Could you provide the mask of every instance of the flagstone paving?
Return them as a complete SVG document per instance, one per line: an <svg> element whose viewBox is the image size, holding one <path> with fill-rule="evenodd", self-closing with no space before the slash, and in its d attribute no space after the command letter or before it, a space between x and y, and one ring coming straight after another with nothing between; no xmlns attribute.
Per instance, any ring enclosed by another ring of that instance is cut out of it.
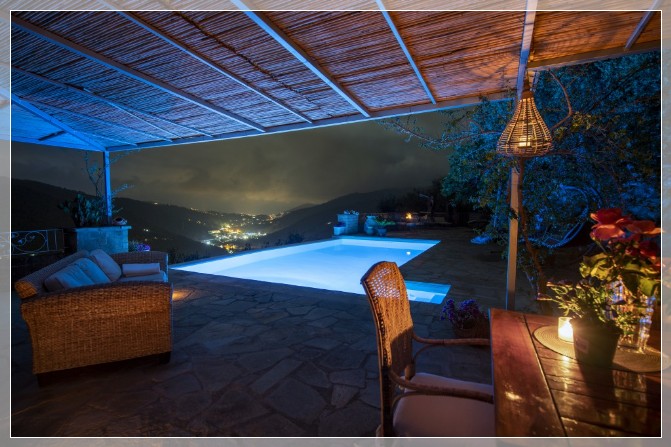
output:
<svg viewBox="0 0 671 447"><path fill-rule="evenodd" d="M20 317L18 296L12 296L12 436L44 437L99 436L251 436L295 437L310 436L373 436L379 421L379 389L374 329L367 300L360 295L257 282L171 270L169 279L174 283L173 314L174 349L169 364L161 364L152 357L54 374L49 385L39 388L31 372L30 343L25 325ZM505 265L496 246L469 244L473 232L465 228L449 228L441 230L419 230L394 236L442 239L442 243L402 267L406 280L451 284L448 296L458 300L474 298L486 307L505 307ZM423 356L422 369L474 381L491 382L490 352L482 347L436 349ZM424 337L453 337L449 323L440 320L440 305L413 302L411 306L417 332ZM517 310L536 310L520 277Z"/></svg>

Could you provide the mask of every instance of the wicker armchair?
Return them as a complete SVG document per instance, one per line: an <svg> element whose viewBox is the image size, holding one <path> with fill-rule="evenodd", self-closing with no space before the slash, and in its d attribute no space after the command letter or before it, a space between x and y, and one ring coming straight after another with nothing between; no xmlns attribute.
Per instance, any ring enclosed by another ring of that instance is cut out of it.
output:
<svg viewBox="0 0 671 447"><path fill-rule="evenodd" d="M377 436L462 436L473 437L494 436L494 421L493 388L489 385L453 379L415 371L416 357L428 347L456 345L489 345L489 339L452 339L440 340L423 338L415 334L404 280L396 263L386 261L375 264L364 276L361 281L368 298L376 327L381 401L381 423L377 430ZM426 345L413 356L413 341Z"/></svg>
<svg viewBox="0 0 671 447"><path fill-rule="evenodd" d="M172 347L172 284L164 282L144 281L116 282L75 288L54 292L47 292L42 284L46 278L75 260L86 256L86 252L78 252L17 281L15 288L21 299L21 313L27 324L32 342L33 358L33 372L38 375L43 373L158 354L162 361L168 361ZM155 252L113 253L112 258L119 263L159 263L162 270L167 271L167 253Z"/></svg>

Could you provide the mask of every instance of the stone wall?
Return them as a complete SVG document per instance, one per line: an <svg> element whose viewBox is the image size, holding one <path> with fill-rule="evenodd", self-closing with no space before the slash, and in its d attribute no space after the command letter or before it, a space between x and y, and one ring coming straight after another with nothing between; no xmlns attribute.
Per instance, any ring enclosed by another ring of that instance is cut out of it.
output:
<svg viewBox="0 0 671 447"><path fill-rule="evenodd" d="M75 252L79 250L86 250L90 251L99 248L110 254L128 251L128 232L131 226L109 226L105 227L93 227L64 229L66 243L66 247L69 252Z"/></svg>

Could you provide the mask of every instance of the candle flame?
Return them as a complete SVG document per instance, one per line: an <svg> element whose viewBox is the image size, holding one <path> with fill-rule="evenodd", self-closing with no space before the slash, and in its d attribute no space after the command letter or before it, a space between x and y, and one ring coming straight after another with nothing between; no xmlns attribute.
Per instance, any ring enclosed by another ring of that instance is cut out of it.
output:
<svg viewBox="0 0 671 447"><path fill-rule="evenodd" d="M568 342L573 342L573 331L571 323L570 318L566 317L560 317L558 327L558 335L561 340Z"/></svg>

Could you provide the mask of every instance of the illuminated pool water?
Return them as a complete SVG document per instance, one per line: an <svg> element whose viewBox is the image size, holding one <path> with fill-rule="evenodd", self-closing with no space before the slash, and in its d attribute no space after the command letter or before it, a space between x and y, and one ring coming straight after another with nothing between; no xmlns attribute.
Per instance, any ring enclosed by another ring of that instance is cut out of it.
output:
<svg viewBox="0 0 671 447"><path fill-rule="evenodd" d="M437 240L352 237L345 236L340 238L317 242L264 250L209 260L181 264L171 268L178 270L292 285L360 294L365 294L359 280L373 264L382 260L395 262L400 266L437 244ZM413 300L440 304L449 290L450 285L406 281L409 298Z"/></svg>

